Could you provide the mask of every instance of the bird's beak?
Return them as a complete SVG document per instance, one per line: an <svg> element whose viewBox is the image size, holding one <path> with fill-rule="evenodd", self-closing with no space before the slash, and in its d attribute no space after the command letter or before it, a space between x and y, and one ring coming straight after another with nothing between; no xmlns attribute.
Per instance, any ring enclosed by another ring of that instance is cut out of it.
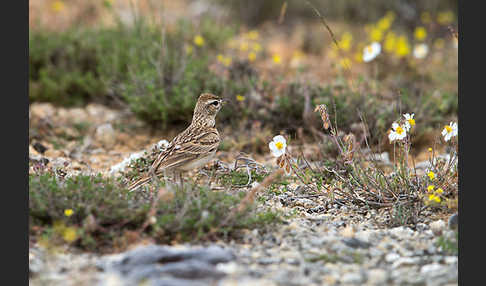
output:
<svg viewBox="0 0 486 286"><path fill-rule="evenodd" d="M228 103L228 100L224 99L221 100L221 105L224 105Z"/></svg>

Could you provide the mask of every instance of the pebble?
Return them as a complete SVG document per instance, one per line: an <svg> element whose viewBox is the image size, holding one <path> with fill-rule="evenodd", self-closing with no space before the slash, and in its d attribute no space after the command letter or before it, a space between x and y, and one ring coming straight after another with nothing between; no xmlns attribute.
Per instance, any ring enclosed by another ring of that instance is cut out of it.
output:
<svg viewBox="0 0 486 286"><path fill-rule="evenodd" d="M393 263L394 262L400 258L400 255L396 253L390 253L385 256L385 261L389 263Z"/></svg>
<svg viewBox="0 0 486 286"><path fill-rule="evenodd" d="M368 277L367 281L369 285L383 285L387 282L388 278L388 272L382 269L372 269L368 271L367 277Z"/></svg>
<svg viewBox="0 0 486 286"><path fill-rule="evenodd" d="M95 139L99 141L105 148L112 148L116 141L116 136L115 131L111 123L106 123L97 127L96 130L95 135Z"/></svg>
<svg viewBox="0 0 486 286"><path fill-rule="evenodd" d="M431 223L430 224L430 228L435 236L437 236L441 235L443 231L444 231L446 227L446 223L442 220L438 220Z"/></svg>
<svg viewBox="0 0 486 286"><path fill-rule="evenodd" d="M341 278L341 282L343 283L350 284L355 284L359 285L359 284L363 283L364 279L363 275L360 273L347 273Z"/></svg>
<svg viewBox="0 0 486 286"><path fill-rule="evenodd" d="M420 258L418 257L401 257L393 262L392 267L393 268L397 268L405 266L415 265L419 263L420 262Z"/></svg>
<svg viewBox="0 0 486 286"><path fill-rule="evenodd" d="M448 227L453 230L457 230L458 228L458 213L454 213L456 214L451 215L448 220Z"/></svg>

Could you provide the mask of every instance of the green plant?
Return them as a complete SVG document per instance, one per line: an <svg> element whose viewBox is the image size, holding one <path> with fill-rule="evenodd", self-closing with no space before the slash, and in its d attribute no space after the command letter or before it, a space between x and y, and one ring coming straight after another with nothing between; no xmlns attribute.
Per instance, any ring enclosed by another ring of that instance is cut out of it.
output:
<svg viewBox="0 0 486 286"><path fill-rule="evenodd" d="M442 235L437 239L436 243L437 247L441 248L442 251L447 255L458 255L458 250L459 252L458 245L458 240L459 232L455 231L453 237L448 237L444 235Z"/></svg>
<svg viewBox="0 0 486 286"><path fill-rule="evenodd" d="M212 191L207 187L188 183L184 189L165 186L163 183L158 185L155 193L137 192L129 192L121 181L110 178L80 175L64 179L59 179L48 171L40 175L29 175L29 226L31 235L40 239L47 238L47 242L54 243L67 242L84 249L95 250L109 250L116 246L125 245L129 238L150 237L162 243L166 243L173 240L194 241L230 237L241 229L258 227L263 228L280 220L280 214L266 209L255 212L255 205L250 205L248 209L236 213L229 220L226 215L240 204L244 193L233 195L223 192Z"/></svg>
<svg viewBox="0 0 486 286"><path fill-rule="evenodd" d="M394 143L394 158L391 169L387 170L380 166L376 158L371 154L363 153L356 141L356 137L352 133L342 136L332 121L325 105L319 105L316 109L321 116L324 130L328 130L332 139L339 151L339 154L332 166L315 166L316 169L309 172L310 178L306 177L306 171L295 165L292 170L304 184L317 188L319 184L319 178L330 174L335 175L331 179L332 189L329 194L331 198L339 197L347 202L367 209L372 208L387 208L390 213L389 225L403 225L416 223L418 217L425 208L440 209L457 198L457 140L451 140L452 146L448 159L436 158L432 151L427 172L418 175L414 167L409 164L409 156L411 148L411 136L409 132L415 127L415 119L409 114L404 115L405 119L397 120L392 126L389 136L390 142ZM454 124L443 128L450 132L452 138L456 127Z"/></svg>
<svg viewBox="0 0 486 286"><path fill-rule="evenodd" d="M230 172L222 174L219 179L222 185L227 186L245 186L252 182L257 181L255 182L260 182L264 179L267 174L261 173L254 169L246 171L242 170L231 170Z"/></svg>
<svg viewBox="0 0 486 286"><path fill-rule="evenodd" d="M226 27L216 34L214 23L205 20L198 30L187 22L182 21L177 24L173 30L166 31L164 27L156 26L150 26L141 20L134 28L120 28L131 41L120 43L113 53L103 60L102 66L108 69L120 63L119 59L126 59L124 65L115 69L127 73L120 73L110 76L105 72L107 82L111 83L115 90L127 103L135 114L147 122L154 125L161 124L165 127L170 124L190 121L196 100L200 93L204 92L221 93L223 80L209 70L209 56L215 53L216 49L232 34L232 28ZM199 33L204 39L204 46L198 46L193 43L193 39Z"/></svg>
<svg viewBox="0 0 486 286"><path fill-rule="evenodd" d="M89 30L82 30L74 29L66 32L56 33L34 29L29 34L29 99L32 101L49 101L64 105L79 105L91 100L105 93L105 87L102 81L99 80L98 67L100 56L97 52L97 33Z"/></svg>

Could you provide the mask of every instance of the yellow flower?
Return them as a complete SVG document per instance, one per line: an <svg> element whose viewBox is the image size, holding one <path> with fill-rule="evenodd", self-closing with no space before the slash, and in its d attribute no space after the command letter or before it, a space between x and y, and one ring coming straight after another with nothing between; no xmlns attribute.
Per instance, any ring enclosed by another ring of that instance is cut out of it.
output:
<svg viewBox="0 0 486 286"><path fill-rule="evenodd" d="M351 47L352 40L352 36L349 32L345 32L341 38L341 39L338 43L339 47L344 51L349 51Z"/></svg>
<svg viewBox="0 0 486 286"><path fill-rule="evenodd" d="M217 57L218 62L222 63L225 66L229 66L231 64L232 60L230 57L226 57L220 54L218 54Z"/></svg>
<svg viewBox="0 0 486 286"><path fill-rule="evenodd" d="M433 194L430 194L428 198L429 198L429 201L434 201L438 203L442 200L439 199L441 198Z"/></svg>
<svg viewBox="0 0 486 286"><path fill-rule="evenodd" d="M431 22L431 16L429 12L423 12L421 15L421 21L425 24L427 24Z"/></svg>
<svg viewBox="0 0 486 286"><path fill-rule="evenodd" d="M252 50L255 52L259 52L262 48L260 44L258 43L253 43L252 46Z"/></svg>
<svg viewBox="0 0 486 286"><path fill-rule="evenodd" d="M231 65L232 59L229 57L225 57L223 60L223 65L227 67Z"/></svg>
<svg viewBox="0 0 486 286"><path fill-rule="evenodd" d="M408 55L410 52L410 48L407 37L405 36L399 36L397 40L395 49L395 53L398 57L402 57Z"/></svg>
<svg viewBox="0 0 486 286"><path fill-rule="evenodd" d="M348 58L342 58L340 61L340 65L344 68L350 68L351 66L351 60Z"/></svg>
<svg viewBox="0 0 486 286"><path fill-rule="evenodd" d="M245 100L245 97L239 94L237 95L236 96L237 101L242 102Z"/></svg>
<svg viewBox="0 0 486 286"><path fill-rule="evenodd" d="M371 29L370 33L369 37L370 36L371 41L376 42L382 41L381 40L383 36L383 31L380 29L375 27Z"/></svg>
<svg viewBox="0 0 486 286"><path fill-rule="evenodd" d="M64 221L58 220L53 222L53 228L54 232L58 233L62 233L66 227Z"/></svg>
<svg viewBox="0 0 486 286"><path fill-rule="evenodd" d="M279 64L281 63L281 58L278 54L274 54L272 58L274 63Z"/></svg>
<svg viewBox="0 0 486 286"><path fill-rule="evenodd" d="M430 146L428 149L429 152L432 152L433 150Z"/></svg>
<svg viewBox="0 0 486 286"><path fill-rule="evenodd" d="M195 45L199 46L203 46L205 42L204 38L200 35L198 35L194 37L194 41L193 39Z"/></svg>
<svg viewBox="0 0 486 286"><path fill-rule="evenodd" d="M71 209L65 209L64 211L64 215L68 217L69 217L73 214L73 210Z"/></svg>
<svg viewBox="0 0 486 286"><path fill-rule="evenodd" d="M252 62L256 59L256 54L254 52L250 52L248 55L248 59L251 63Z"/></svg>
<svg viewBox="0 0 486 286"><path fill-rule="evenodd" d="M435 192L437 194L442 194L443 193L443 189L442 188L438 188Z"/></svg>
<svg viewBox="0 0 486 286"><path fill-rule="evenodd" d="M354 55L354 60L357 62L363 62L363 60L362 53L358 52L357 51Z"/></svg>
<svg viewBox="0 0 486 286"><path fill-rule="evenodd" d="M60 11L64 10L65 6L64 2L60 1L54 1L51 6L52 10L55 12L62 12Z"/></svg>
<svg viewBox="0 0 486 286"><path fill-rule="evenodd" d="M248 50L249 44L247 42L244 42L240 43L240 51L243 51L244 52Z"/></svg>
<svg viewBox="0 0 486 286"><path fill-rule="evenodd" d="M417 27L415 30L414 35L417 40L421 41L425 39L427 35L427 32L425 28L423 27Z"/></svg>
<svg viewBox="0 0 486 286"><path fill-rule="evenodd" d="M397 134L402 134L404 131L402 127L400 126L398 126L396 130Z"/></svg>
<svg viewBox="0 0 486 286"><path fill-rule="evenodd" d="M389 29L393 20L391 17L388 17L386 16L384 17L378 21L377 25L380 30L385 31Z"/></svg>
<svg viewBox="0 0 486 286"><path fill-rule="evenodd" d="M430 192L434 190L435 186L434 185L430 185L427 187L427 191Z"/></svg>
<svg viewBox="0 0 486 286"><path fill-rule="evenodd" d="M248 36L249 39L254 40L258 39L259 35L258 31L254 30L253 30L249 32L247 36Z"/></svg>
<svg viewBox="0 0 486 286"><path fill-rule="evenodd" d="M72 242L77 239L77 237L76 228L72 227L66 227L63 232L63 239L68 242Z"/></svg>
<svg viewBox="0 0 486 286"><path fill-rule="evenodd" d="M396 37L394 33L390 31L386 34L384 44L384 49L385 51L390 53L393 52L393 51L395 47Z"/></svg>
<svg viewBox="0 0 486 286"><path fill-rule="evenodd" d="M189 45L185 47L186 53L189 55L191 55L193 51L193 49L192 45Z"/></svg>
<svg viewBox="0 0 486 286"><path fill-rule="evenodd" d="M454 13L453 15L452 11L442 11L444 12L439 12L437 18L437 22L442 25L446 25L452 23L454 19Z"/></svg>
<svg viewBox="0 0 486 286"><path fill-rule="evenodd" d="M429 171L431 172L428 172L427 176L431 179L429 180L433 180L435 177L435 173L433 171Z"/></svg>

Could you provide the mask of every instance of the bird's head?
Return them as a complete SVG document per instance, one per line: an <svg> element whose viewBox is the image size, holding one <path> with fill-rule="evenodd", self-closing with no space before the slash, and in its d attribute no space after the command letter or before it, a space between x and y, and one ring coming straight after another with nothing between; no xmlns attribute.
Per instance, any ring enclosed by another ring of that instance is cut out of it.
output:
<svg viewBox="0 0 486 286"><path fill-rule="evenodd" d="M221 108L223 103L224 102L222 98L210 93L204 93L199 96L194 112L194 117L201 117L199 116L209 117L214 119L218 112Z"/></svg>

